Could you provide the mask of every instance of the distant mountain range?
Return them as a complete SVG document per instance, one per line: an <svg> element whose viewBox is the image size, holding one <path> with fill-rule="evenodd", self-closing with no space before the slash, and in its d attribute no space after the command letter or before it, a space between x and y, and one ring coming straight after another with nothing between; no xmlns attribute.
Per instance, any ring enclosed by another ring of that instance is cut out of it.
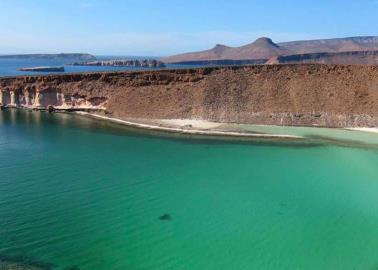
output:
<svg viewBox="0 0 378 270"><path fill-rule="evenodd" d="M219 44L210 50L181 54L168 57L161 59L164 63L186 64L207 63L222 64L253 63L259 64L296 63L307 62L353 64L378 64L378 37L372 36L356 37L328 39L275 43L269 38L264 37L258 39L254 42L240 47L231 47Z"/></svg>
<svg viewBox="0 0 378 270"><path fill-rule="evenodd" d="M94 60L97 58L96 57L90 54L84 53L60 53L58 54L26 54L6 55L0 55L0 60L1 58L5 59L4 58L10 59L8 58L15 59L47 59L51 60L52 59L73 60L86 60L86 61L90 60Z"/></svg>

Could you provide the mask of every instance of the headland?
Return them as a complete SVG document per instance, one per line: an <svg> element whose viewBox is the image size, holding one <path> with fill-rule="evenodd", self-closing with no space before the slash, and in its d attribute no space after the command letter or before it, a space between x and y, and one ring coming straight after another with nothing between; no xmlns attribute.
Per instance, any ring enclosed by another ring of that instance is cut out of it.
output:
<svg viewBox="0 0 378 270"><path fill-rule="evenodd" d="M105 72L55 75L9 77L0 79L0 103L4 106L34 109L43 109L67 111L83 111L106 117L135 123L147 121L161 127L166 125L165 120L179 119L208 121L218 123L229 123L292 126L303 126L341 128L378 128L378 66L329 65L311 64L294 64L292 65L269 65L214 67L187 69L173 69L123 72Z"/></svg>

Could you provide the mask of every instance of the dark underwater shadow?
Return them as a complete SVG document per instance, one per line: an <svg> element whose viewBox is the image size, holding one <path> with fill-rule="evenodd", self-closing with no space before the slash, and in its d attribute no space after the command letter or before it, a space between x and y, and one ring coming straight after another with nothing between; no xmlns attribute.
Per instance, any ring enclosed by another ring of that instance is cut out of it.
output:
<svg viewBox="0 0 378 270"><path fill-rule="evenodd" d="M49 270L58 269L58 265L57 265L53 263L42 261L35 259L35 258L24 255L19 255L11 256L3 254L0 254L0 269L3 270ZM68 270L77 270L81 269L79 267L74 265L75 266L71 266L64 268L60 268L59 266L59 269Z"/></svg>
<svg viewBox="0 0 378 270"><path fill-rule="evenodd" d="M0 254L0 269L10 270L11 269L24 270L28 269L33 270L50 270L56 267L56 265L54 264L36 260L36 259L23 255L10 256L2 254Z"/></svg>

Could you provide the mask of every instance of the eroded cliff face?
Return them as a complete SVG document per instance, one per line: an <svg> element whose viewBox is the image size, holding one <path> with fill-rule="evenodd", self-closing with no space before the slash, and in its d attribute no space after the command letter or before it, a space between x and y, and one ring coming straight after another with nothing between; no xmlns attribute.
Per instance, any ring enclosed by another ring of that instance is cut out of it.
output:
<svg viewBox="0 0 378 270"><path fill-rule="evenodd" d="M179 118L200 119L222 122L232 122L256 124L293 125L337 127L378 126L378 66L371 66L300 65L246 66L152 71L95 73L21 77L0 79L0 102L5 105L33 108L41 108L51 105L57 108L91 109L102 110L111 117L126 119L175 119Z"/></svg>
<svg viewBox="0 0 378 270"><path fill-rule="evenodd" d="M79 110L82 109L105 110L106 106L107 98L97 91L83 85L81 80L81 76L73 75L53 75L51 76L31 76L0 79L0 103L4 106L37 109L43 109L49 106L53 106L57 109L75 109Z"/></svg>

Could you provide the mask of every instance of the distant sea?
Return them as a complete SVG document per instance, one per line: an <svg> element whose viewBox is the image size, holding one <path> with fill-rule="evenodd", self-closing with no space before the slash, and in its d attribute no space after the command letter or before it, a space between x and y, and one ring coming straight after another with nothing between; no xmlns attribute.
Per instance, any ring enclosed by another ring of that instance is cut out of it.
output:
<svg viewBox="0 0 378 270"><path fill-rule="evenodd" d="M91 72L102 71L113 71L136 70L148 70L152 68L119 67L93 66L73 66L68 65L78 60L62 59L24 59L4 58L0 58L0 77L10 76L31 75L46 74L50 74L47 72L21 72L16 69L28 67L51 66L65 66L65 73ZM130 56L96 56L97 60L127 59L157 59L156 57ZM185 66L168 65L167 68L185 68ZM50 73L53 74L60 74L55 72Z"/></svg>

